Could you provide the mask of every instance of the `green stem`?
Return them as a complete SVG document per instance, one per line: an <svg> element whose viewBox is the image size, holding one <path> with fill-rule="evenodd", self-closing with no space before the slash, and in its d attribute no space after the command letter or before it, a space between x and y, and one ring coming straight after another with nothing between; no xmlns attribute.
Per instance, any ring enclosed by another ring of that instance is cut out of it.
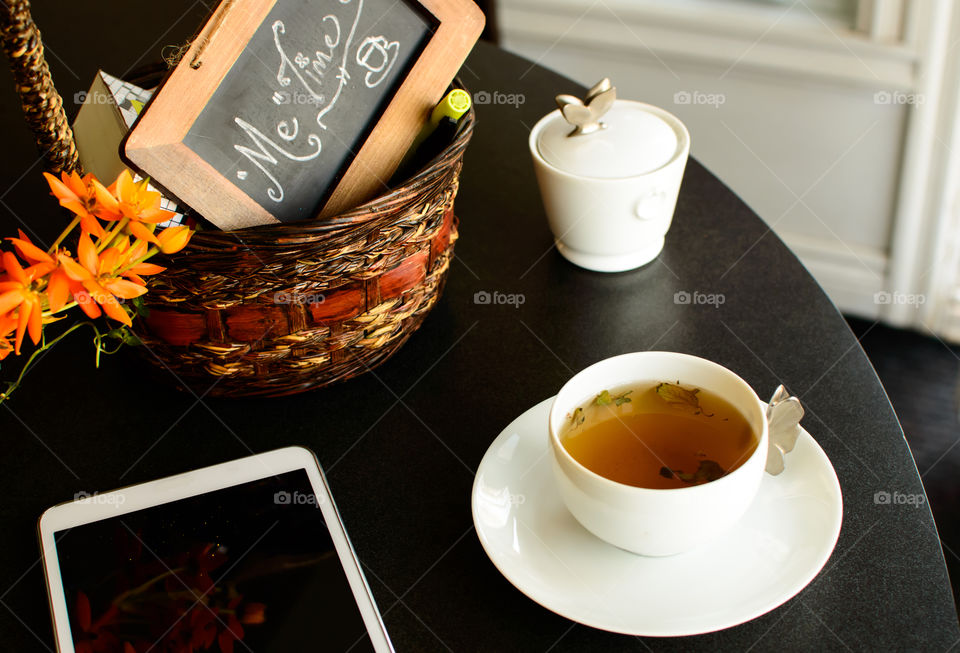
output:
<svg viewBox="0 0 960 653"><path fill-rule="evenodd" d="M6 401L20 385L24 377L30 366L41 353L53 347L60 341L73 332L84 326L89 326L94 332L97 338L101 337L99 330L93 322L87 321L83 321L75 324L50 342L44 341L42 346L33 351L21 369L17 379L13 382L8 384L7 388L4 392L0 393L0 404ZM99 359L100 347L98 341L96 361L99 366Z"/></svg>
<svg viewBox="0 0 960 653"><path fill-rule="evenodd" d="M0 394L0 405L18 388L30 366L38 355L57 344L62 339L85 324L89 324L94 330L98 332L95 326L91 323L86 322L82 322L74 325L62 334L50 342L46 342L39 348L33 351L21 369L20 373L15 381L10 384L6 391Z"/></svg>
<svg viewBox="0 0 960 653"><path fill-rule="evenodd" d="M115 274L118 276L129 270L133 267L145 261L150 258L156 254L161 250L155 247L150 247L147 252L144 256L132 262L119 270Z"/></svg>
<svg viewBox="0 0 960 653"><path fill-rule="evenodd" d="M129 219L125 217L118 221L117 225L110 231L99 245L96 250L98 254L111 244L121 230L129 223Z"/></svg>
<svg viewBox="0 0 960 653"><path fill-rule="evenodd" d="M48 251L51 256L55 256L56 253L59 246L70 232L81 222L81 216L75 216L73 219L59 236Z"/></svg>
<svg viewBox="0 0 960 653"><path fill-rule="evenodd" d="M66 311L78 305L76 301L73 301L66 304L56 311L52 311L48 310L43 313L43 317L53 316Z"/></svg>

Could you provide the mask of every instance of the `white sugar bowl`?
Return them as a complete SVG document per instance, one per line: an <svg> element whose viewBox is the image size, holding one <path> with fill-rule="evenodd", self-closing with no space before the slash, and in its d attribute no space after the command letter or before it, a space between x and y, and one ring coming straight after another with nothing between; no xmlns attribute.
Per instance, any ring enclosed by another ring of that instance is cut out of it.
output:
<svg viewBox="0 0 960 653"><path fill-rule="evenodd" d="M663 248L665 235L670 227L689 151L689 133L681 121L667 111L648 104L615 98L615 90L606 79L590 90L584 102L567 94L556 97L560 108L544 116L530 132L529 145L544 206L558 250L566 259L583 268L603 272L617 272L637 268L653 260Z"/></svg>

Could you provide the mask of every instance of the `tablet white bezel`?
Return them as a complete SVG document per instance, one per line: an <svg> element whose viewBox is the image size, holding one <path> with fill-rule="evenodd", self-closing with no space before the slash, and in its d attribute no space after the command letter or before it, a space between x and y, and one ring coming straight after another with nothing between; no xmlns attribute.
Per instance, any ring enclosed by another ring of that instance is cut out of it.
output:
<svg viewBox="0 0 960 653"><path fill-rule="evenodd" d="M287 447L160 479L58 504L45 511L39 519L38 526L45 575L58 652L75 653L54 536L58 532L77 526L119 516L152 507L300 469L306 472L375 650L390 653L394 650L385 629L373 596L345 530L323 474L313 453L304 447Z"/></svg>

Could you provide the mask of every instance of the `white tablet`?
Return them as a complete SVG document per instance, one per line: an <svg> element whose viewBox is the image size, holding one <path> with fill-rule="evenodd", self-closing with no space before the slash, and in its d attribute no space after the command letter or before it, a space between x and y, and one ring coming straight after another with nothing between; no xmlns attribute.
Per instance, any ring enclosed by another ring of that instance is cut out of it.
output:
<svg viewBox="0 0 960 653"><path fill-rule="evenodd" d="M305 448L289 447L110 492L84 496L48 509L39 519L39 535L58 651L73 653L101 652L138 653L145 651L383 651L393 651L370 590L314 455Z"/></svg>

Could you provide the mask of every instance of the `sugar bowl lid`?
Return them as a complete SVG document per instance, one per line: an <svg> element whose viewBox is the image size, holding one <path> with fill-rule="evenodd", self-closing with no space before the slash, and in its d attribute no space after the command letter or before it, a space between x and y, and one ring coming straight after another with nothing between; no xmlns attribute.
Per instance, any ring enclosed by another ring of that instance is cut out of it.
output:
<svg viewBox="0 0 960 653"><path fill-rule="evenodd" d="M574 96L563 94L556 97L560 112L542 129L537 140L537 148L543 159L558 169L579 176L599 178L620 178L645 174L662 167L674 157L680 142L674 128L658 115L646 110L643 104L616 100L616 90L606 78L590 89L583 101Z"/></svg>

